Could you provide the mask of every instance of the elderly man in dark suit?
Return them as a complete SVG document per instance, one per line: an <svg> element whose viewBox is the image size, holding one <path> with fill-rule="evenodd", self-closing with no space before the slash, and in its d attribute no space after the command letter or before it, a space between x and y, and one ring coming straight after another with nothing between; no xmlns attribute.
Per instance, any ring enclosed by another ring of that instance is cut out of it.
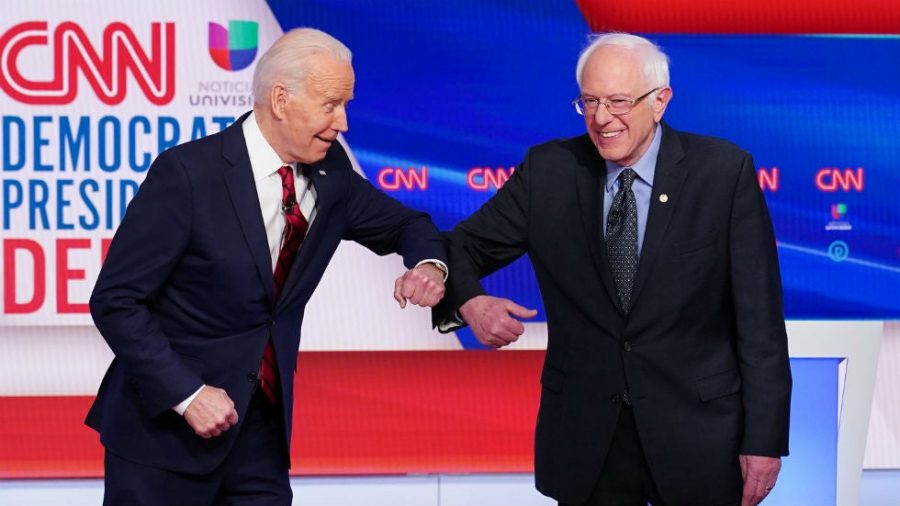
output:
<svg viewBox="0 0 900 506"><path fill-rule="evenodd" d="M581 93L573 105L586 121L587 135L534 146L499 193L449 234L451 275L446 299L436 308L435 319L443 331L467 322L481 342L498 347L511 343L524 331L519 319L535 315L513 301L487 296L477 280L527 253L533 264L545 306L549 332L536 434L536 482L539 490L567 505L681 505L758 504L774 486L780 467L780 457L787 454L791 383L775 237L750 154L723 140L676 131L661 121L671 97L667 57L647 39L622 33L602 35L584 50L576 67Z"/></svg>
<svg viewBox="0 0 900 506"><path fill-rule="evenodd" d="M435 305L443 295L446 270L444 244L427 215L410 210L373 187L354 171L336 136L348 129L345 107L353 95L354 80L350 51L337 40L318 30L298 29L285 34L261 58L254 73L254 110L220 133L166 151L156 159L116 234L89 304L95 323L115 355L86 423L99 431L105 450L105 505L289 505L292 496L288 478L294 375L304 309L341 239L353 240L381 255L400 252L409 270L395 282L394 296L400 304Z"/></svg>

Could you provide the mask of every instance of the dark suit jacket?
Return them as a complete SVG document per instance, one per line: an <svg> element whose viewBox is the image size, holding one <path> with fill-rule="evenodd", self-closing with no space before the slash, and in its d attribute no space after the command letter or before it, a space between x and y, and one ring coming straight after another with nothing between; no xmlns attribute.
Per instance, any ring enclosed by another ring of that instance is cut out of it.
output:
<svg viewBox="0 0 900 506"><path fill-rule="evenodd" d="M399 251L407 268L426 258L445 260L444 246L428 216L407 208L375 188L354 172L342 147L336 142L322 161L309 167L308 173L317 192L318 213L302 245L277 303L273 299L273 268L241 124L246 115L222 132L171 149L158 156L116 233L89 304L94 321L116 356L105 376L85 423L98 430L107 450L136 462L187 473L204 474L223 462L242 423L218 437L202 440L172 408L205 383L228 391L242 421L253 391L264 346L271 335L274 341L280 377L286 448L290 448L293 381L305 307L341 239L354 240L381 255Z"/></svg>
<svg viewBox="0 0 900 506"><path fill-rule="evenodd" d="M662 497L673 504L711 504L727 491L718 486L736 475L739 453L772 456L787 455L791 383L775 237L750 155L724 140L677 132L665 125L630 314L627 318L618 309L601 226L606 168L587 135L535 146L502 189L479 210L450 233L450 277L447 296L435 312L435 321L443 321L467 299L484 292L477 280L527 252L534 267L546 311L549 336L536 431L536 478L538 490L568 504L585 501L600 473L621 406L621 394L628 386L643 448Z"/></svg>

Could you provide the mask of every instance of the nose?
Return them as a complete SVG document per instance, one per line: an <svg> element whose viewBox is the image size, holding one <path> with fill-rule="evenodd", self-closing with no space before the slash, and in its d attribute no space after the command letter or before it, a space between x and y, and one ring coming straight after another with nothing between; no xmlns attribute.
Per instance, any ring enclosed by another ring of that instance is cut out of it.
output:
<svg viewBox="0 0 900 506"><path fill-rule="evenodd" d="M339 106L335 111L334 118L332 123L331 128L339 132L343 133L348 131L349 127L348 123L348 119L346 109L344 106Z"/></svg>
<svg viewBox="0 0 900 506"><path fill-rule="evenodd" d="M614 117L608 110L604 104L599 104L595 112L594 110L593 118L596 123L605 124L612 120Z"/></svg>

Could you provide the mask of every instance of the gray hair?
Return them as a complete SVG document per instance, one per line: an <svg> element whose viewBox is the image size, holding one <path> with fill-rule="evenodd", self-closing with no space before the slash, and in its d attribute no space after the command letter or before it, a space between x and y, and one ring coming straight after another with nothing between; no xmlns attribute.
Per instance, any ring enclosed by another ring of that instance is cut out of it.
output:
<svg viewBox="0 0 900 506"><path fill-rule="evenodd" d="M296 28L282 35L262 56L255 67L252 85L255 104L265 104L274 83L281 81L293 92L300 92L310 71L309 57L319 54L329 55L351 64L352 53L343 43L325 32L311 28Z"/></svg>
<svg viewBox="0 0 900 506"><path fill-rule="evenodd" d="M576 79L580 87L585 66L591 55L599 48L603 46L617 46L637 53L643 64L643 75L649 87L669 87L669 59L661 48L646 38L622 32L611 32L602 34L595 34L589 37L590 44L580 53L576 68Z"/></svg>

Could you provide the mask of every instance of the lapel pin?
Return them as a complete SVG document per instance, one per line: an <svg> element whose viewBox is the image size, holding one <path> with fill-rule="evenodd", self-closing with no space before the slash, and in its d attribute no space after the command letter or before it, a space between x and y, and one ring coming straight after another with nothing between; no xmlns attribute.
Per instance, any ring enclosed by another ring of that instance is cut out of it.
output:
<svg viewBox="0 0 900 506"><path fill-rule="evenodd" d="M322 176L326 176L326 171L322 169L319 169L318 172L318 174Z"/></svg>
<svg viewBox="0 0 900 506"><path fill-rule="evenodd" d="M661 203L665 203L668 202L668 195L666 194L660 194L659 196L659 200Z"/></svg>

